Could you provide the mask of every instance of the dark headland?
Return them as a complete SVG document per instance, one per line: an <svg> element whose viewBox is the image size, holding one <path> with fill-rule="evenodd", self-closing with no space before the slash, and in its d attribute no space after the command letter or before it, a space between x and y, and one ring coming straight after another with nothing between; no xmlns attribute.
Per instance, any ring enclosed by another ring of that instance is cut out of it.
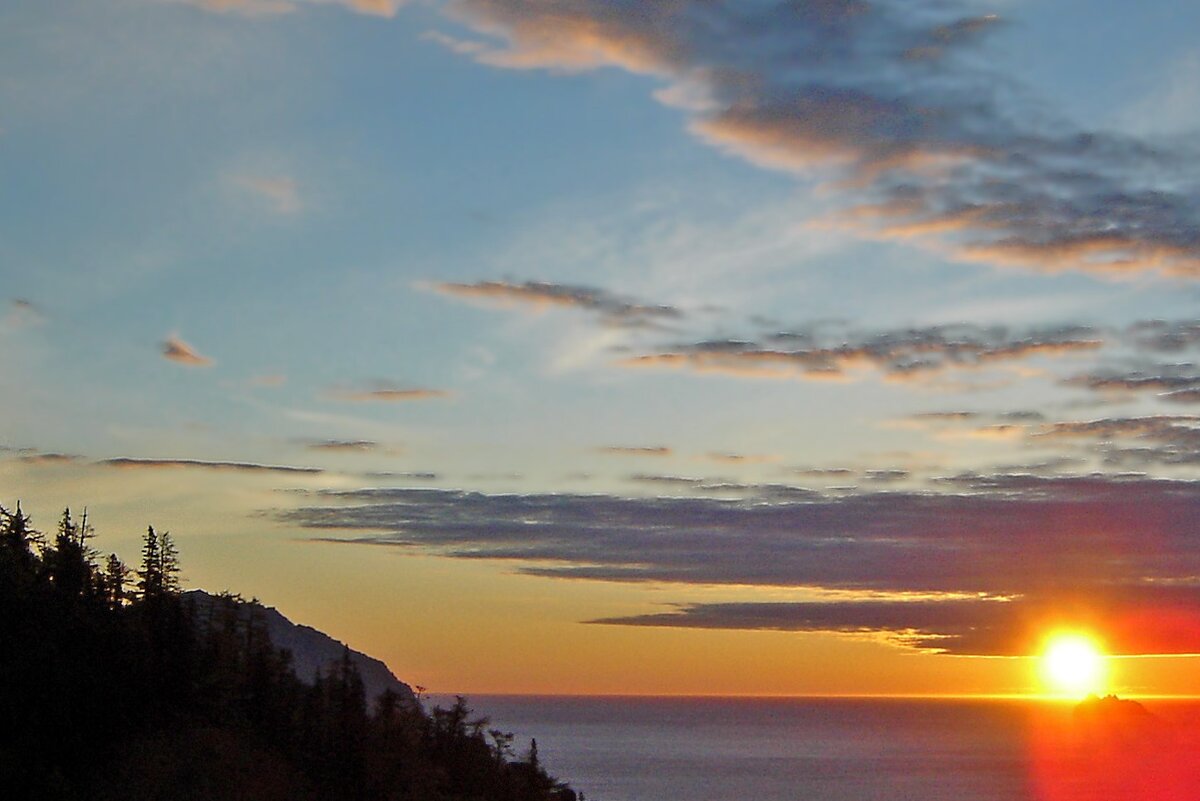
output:
<svg viewBox="0 0 1200 801"><path fill-rule="evenodd" d="M64 512L54 533L40 533L19 507L0 510L0 784L6 801L463 801L577 801L581 796L549 775L538 760L536 744L518 754L511 734L488 728L488 720L474 716L461 697L452 707L428 709L379 661L355 652L314 629L295 625L273 609L236 596L180 591L178 556L169 534L147 530L138 567L130 569L114 555L100 558L88 521Z"/></svg>

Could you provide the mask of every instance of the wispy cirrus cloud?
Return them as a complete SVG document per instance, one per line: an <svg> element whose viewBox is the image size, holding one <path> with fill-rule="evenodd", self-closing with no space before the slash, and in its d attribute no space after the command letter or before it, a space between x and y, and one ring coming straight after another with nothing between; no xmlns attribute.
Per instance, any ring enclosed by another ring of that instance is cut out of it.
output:
<svg viewBox="0 0 1200 801"><path fill-rule="evenodd" d="M1029 636L1053 624L1095 625L1114 653L1200 653L1199 556L1193 545L1193 522L1200 513L1200 482L1103 475L966 474L943 479L940 492L859 492L837 497L799 490L790 497L735 499L554 494L492 495L454 490L374 490L317 494L324 502L276 514L336 542L388 545L458 558L516 561L523 573L560 579L667 584L684 596L689 585L733 585L840 595L835 603L678 604L669 610L600 621L625 624L873 633L916 647L968 654L1029 654ZM1164 625L1144 625L1153 616Z"/></svg>
<svg viewBox="0 0 1200 801"><path fill-rule="evenodd" d="M176 335L170 335L162 344L162 354L164 358L185 365L195 367L209 367L215 363L213 359L202 354L189 344Z"/></svg>
<svg viewBox="0 0 1200 801"><path fill-rule="evenodd" d="M1151 270L1191 276L1200 274L1200 238L1196 234L1200 205L1196 167L1188 154L1126 136L1081 129L1064 121L1053 121L1007 77L981 68L972 50L1003 21L961 2L836 0L817 3L674 2L649 4L630 0L553 0L537 4L513 0L450 0L448 12L484 37L473 42L457 39L457 49L486 64L505 68L577 71L611 67L659 77L669 84L656 96L687 111L689 131L711 145L771 169L841 174L849 208L840 221L876 236L924 241L962 260L1046 270L1070 269L1111 274Z"/></svg>
<svg viewBox="0 0 1200 801"><path fill-rule="evenodd" d="M499 281L480 281L472 283L438 283L430 286L433 290L443 294L464 299L538 310L554 307L579 309L596 313L607 324L625 327L649 326L662 321L680 319L684 314L674 306L645 304L624 298L599 288L534 281L519 283Z"/></svg>

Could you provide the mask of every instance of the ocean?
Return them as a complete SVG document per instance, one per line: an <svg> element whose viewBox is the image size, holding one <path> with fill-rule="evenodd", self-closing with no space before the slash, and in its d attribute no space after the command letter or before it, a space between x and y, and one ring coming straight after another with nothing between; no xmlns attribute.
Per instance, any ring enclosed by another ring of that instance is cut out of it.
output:
<svg viewBox="0 0 1200 801"><path fill-rule="evenodd" d="M1200 703L1154 700L1081 714L1071 703L1012 700L657 698L472 696L467 700L476 714L490 717L489 727L515 733L515 753L526 754L532 737L537 739L539 758L549 771L594 801L1155 801L1200 799L1197 738Z"/></svg>

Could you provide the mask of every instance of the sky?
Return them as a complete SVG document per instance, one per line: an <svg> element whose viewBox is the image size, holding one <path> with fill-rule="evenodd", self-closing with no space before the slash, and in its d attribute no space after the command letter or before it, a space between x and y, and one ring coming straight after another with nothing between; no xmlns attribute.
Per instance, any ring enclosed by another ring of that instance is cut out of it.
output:
<svg viewBox="0 0 1200 801"><path fill-rule="evenodd" d="M1039 691L1035 657L1051 630L1086 630L1112 654L1112 688L1128 694L1194 693L1200 663L1200 241L1200 6L1155 0L1133 6L1113 0L607 0L15 0L0 7L0 500L51 529L63 506L88 510L97 548L135 563L146 524L172 532L189 586L252 596L387 662L402 679L438 692L674 694L1015 694Z"/></svg>

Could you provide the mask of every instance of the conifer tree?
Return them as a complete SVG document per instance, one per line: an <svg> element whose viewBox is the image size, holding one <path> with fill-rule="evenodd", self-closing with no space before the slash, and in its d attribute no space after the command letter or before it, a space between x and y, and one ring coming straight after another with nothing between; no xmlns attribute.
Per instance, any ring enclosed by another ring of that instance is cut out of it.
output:
<svg viewBox="0 0 1200 801"><path fill-rule="evenodd" d="M93 553L85 543L94 533L88 523L86 509L80 523L76 523L72 517L70 509L66 508L61 516L53 547L46 553L46 567L47 575L58 597L69 600L92 596L96 587L93 580L95 567L92 561Z"/></svg>
<svg viewBox="0 0 1200 801"><path fill-rule="evenodd" d="M162 595L163 581L161 570L162 561L159 538L152 526L148 526L146 534L143 539L141 566L137 572L138 580L137 587L143 600L158 598Z"/></svg>
<svg viewBox="0 0 1200 801"><path fill-rule="evenodd" d="M161 578L163 592L176 595L181 590L179 575L178 550L169 532L163 532L159 537L159 574Z"/></svg>
<svg viewBox="0 0 1200 801"><path fill-rule="evenodd" d="M116 609L123 606L127 598L127 592L125 586L130 574L130 570L115 553L111 553L106 560L103 580L105 599L112 608Z"/></svg>

